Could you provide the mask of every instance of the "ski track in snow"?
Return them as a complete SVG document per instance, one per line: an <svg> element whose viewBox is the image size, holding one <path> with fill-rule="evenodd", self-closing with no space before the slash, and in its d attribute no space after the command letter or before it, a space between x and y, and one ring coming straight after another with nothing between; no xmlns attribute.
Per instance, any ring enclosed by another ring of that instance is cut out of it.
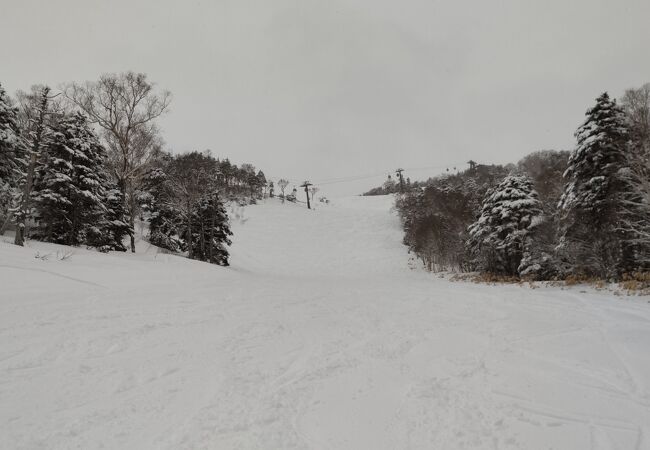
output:
<svg viewBox="0 0 650 450"><path fill-rule="evenodd" d="M77 248L68 260L36 259L34 254L61 251L66 247L34 242L24 249L0 242L0 448L15 449L195 449L650 449L650 305L646 299L575 289L492 286L451 282L409 267L398 220L390 210L391 197L343 199L308 212L304 207L272 201L246 208L233 225L232 268L222 268L160 253L142 240L143 253L103 255Z"/></svg>

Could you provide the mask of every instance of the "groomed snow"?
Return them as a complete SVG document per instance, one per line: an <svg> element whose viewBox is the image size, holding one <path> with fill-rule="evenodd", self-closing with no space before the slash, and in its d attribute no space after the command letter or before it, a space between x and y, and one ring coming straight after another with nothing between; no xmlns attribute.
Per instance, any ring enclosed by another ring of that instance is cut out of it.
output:
<svg viewBox="0 0 650 450"><path fill-rule="evenodd" d="M345 199L309 212L303 206L272 201L235 211L231 268L222 268L161 253L141 241L139 254L101 254L80 249L61 261L70 248L34 242L24 249L0 242L0 448L5 449L303 449L650 449L650 305L647 299L574 289L491 286L451 282L410 267L396 216L390 213L391 197Z"/></svg>

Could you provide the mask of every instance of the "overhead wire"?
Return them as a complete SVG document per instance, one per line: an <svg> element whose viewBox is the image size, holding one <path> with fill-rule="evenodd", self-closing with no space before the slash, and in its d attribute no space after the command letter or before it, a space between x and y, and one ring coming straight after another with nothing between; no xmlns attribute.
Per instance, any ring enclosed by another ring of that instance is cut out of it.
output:
<svg viewBox="0 0 650 450"><path fill-rule="evenodd" d="M314 181L312 184L321 186L356 181L378 177L394 173L390 169L389 171L385 171L362 175L352 175L348 176L324 179ZM405 168L404 171L412 172L425 170L448 169L451 167L455 168L463 164L462 163L457 164L417 167ZM298 181L284 177L269 177L277 180L284 179L296 185L303 183L304 181Z"/></svg>

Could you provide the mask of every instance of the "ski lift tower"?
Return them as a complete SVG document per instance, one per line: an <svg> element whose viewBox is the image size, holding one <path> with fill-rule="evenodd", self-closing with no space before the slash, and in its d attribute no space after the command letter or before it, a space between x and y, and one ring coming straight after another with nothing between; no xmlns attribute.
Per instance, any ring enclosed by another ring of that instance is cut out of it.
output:
<svg viewBox="0 0 650 450"><path fill-rule="evenodd" d="M307 199L307 203L308 209L311 209L310 204L310 200L309 187L313 185L308 181L306 181L300 186L304 188L306 195Z"/></svg>

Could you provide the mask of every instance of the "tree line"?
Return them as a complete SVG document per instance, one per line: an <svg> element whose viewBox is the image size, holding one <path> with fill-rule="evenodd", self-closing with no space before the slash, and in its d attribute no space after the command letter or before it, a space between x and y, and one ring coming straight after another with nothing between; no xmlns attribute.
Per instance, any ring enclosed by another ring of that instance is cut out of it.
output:
<svg viewBox="0 0 650 450"><path fill-rule="evenodd" d="M587 110L585 120L575 133L577 144L573 151L541 151L530 154L516 164L503 165L482 165L471 162L470 168L455 174L439 176L422 183L408 183L404 193L397 196L396 204L404 229L404 243L432 271L453 270L538 280L546 280L570 277L616 280L650 269L650 83L640 88L628 90L619 103L605 92L596 99L595 105ZM397 190L395 182L390 179L385 185L368 193Z"/></svg>
<svg viewBox="0 0 650 450"><path fill-rule="evenodd" d="M174 242L164 248L187 252L189 257L224 265L228 264L229 227L224 202L237 199L255 199L262 195L267 186L264 174L249 164L233 165L228 159L217 160L208 153L174 155L163 151L163 140L156 120L167 112L171 101L171 93L157 89L144 73L103 74L97 81L65 84L57 94L48 86L33 86L29 92L18 91L13 99L0 87L0 235L10 228L15 229L15 244L22 246L27 238L68 245L95 247L102 251L135 249L134 227L137 219L149 222L149 238L154 243Z"/></svg>

